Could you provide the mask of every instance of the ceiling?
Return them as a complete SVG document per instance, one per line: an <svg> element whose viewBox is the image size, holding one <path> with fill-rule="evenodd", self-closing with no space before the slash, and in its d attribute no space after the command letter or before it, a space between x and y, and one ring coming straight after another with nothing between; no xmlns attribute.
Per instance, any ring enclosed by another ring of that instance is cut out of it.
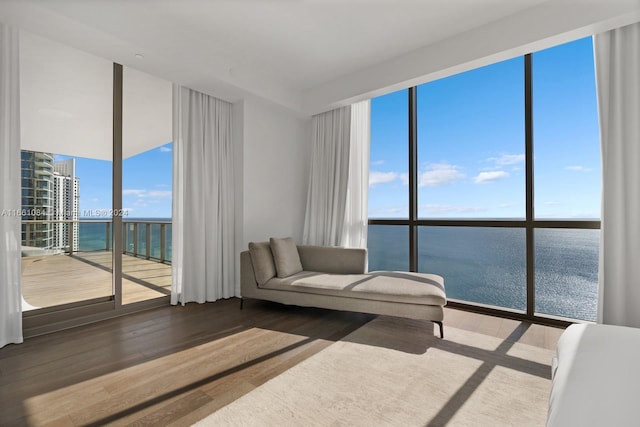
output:
<svg viewBox="0 0 640 427"><path fill-rule="evenodd" d="M0 0L0 19L38 34L178 83L234 102L248 96L258 96L303 113L313 113L348 100L366 97L411 82L429 79L439 71L450 70L496 54L515 55L518 48L562 34L584 33L640 20L640 0L229 0L225 1L187 0Z"/></svg>

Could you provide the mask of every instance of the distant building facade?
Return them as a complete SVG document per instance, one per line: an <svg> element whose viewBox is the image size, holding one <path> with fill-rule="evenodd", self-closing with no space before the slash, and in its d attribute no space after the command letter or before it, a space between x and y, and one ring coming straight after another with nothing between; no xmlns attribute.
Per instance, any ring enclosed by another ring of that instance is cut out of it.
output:
<svg viewBox="0 0 640 427"><path fill-rule="evenodd" d="M53 154L23 150L21 154L22 200L22 245L27 246L48 249L67 249L71 246L74 251L78 251L79 241L79 222L72 223L71 228L69 223L59 222L40 223L28 221L59 221L72 220L77 221L79 217L79 180L75 175L75 159L71 159L55 162ZM70 231L74 232L70 243Z"/></svg>
<svg viewBox="0 0 640 427"><path fill-rule="evenodd" d="M79 243L79 224L77 221L79 218L79 180L75 175L75 159L71 158L63 161L54 162L53 187L53 208L52 219L57 221L70 220L74 221L72 224L64 222L58 223L53 223L53 247L57 249L63 249L72 247L73 251L77 251ZM69 232L70 224L72 229L72 235L70 236ZM70 238L74 239L70 244Z"/></svg>
<svg viewBox="0 0 640 427"><path fill-rule="evenodd" d="M29 151L21 151L21 158L22 217L22 221L50 220L53 206L53 168L54 158L52 154L48 153ZM50 223L38 223L22 222L22 245L48 249L53 247L53 229Z"/></svg>

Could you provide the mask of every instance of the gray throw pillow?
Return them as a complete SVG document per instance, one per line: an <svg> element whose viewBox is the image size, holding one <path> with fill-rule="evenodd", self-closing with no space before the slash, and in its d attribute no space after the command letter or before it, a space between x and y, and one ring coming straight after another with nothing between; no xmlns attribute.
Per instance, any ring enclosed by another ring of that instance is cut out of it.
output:
<svg viewBox="0 0 640 427"><path fill-rule="evenodd" d="M289 237L287 238L270 238L270 243L271 249L275 263L278 278L284 278L303 271L297 247L293 238Z"/></svg>
<svg viewBox="0 0 640 427"><path fill-rule="evenodd" d="M259 286L263 285L272 278L276 276L276 270L273 256L269 242L260 242L258 243L250 242L248 246L256 280Z"/></svg>

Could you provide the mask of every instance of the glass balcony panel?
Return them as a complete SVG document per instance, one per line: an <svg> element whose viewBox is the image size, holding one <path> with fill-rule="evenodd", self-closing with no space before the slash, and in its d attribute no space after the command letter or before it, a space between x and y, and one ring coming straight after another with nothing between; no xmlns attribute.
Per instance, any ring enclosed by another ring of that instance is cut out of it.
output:
<svg viewBox="0 0 640 427"><path fill-rule="evenodd" d="M138 223L137 228L137 256L146 257L146 242L147 236L146 223Z"/></svg>

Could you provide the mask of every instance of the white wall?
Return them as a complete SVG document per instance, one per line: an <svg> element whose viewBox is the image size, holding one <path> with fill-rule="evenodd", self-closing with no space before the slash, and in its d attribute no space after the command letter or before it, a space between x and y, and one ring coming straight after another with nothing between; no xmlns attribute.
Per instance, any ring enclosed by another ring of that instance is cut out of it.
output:
<svg viewBox="0 0 640 427"><path fill-rule="evenodd" d="M307 90L303 94L303 112L314 114L441 78L564 43L594 34L640 21L640 2L636 0L599 0L595 1L553 0L468 31L371 66Z"/></svg>
<svg viewBox="0 0 640 427"><path fill-rule="evenodd" d="M243 136L242 157L242 204L243 230L241 250L244 250L249 242L267 240L271 237L293 237L297 242L301 242L303 230L306 202L311 149L310 132L310 118L301 117L281 107L258 98L249 98L234 105L234 113L239 110L243 110L242 129Z"/></svg>

